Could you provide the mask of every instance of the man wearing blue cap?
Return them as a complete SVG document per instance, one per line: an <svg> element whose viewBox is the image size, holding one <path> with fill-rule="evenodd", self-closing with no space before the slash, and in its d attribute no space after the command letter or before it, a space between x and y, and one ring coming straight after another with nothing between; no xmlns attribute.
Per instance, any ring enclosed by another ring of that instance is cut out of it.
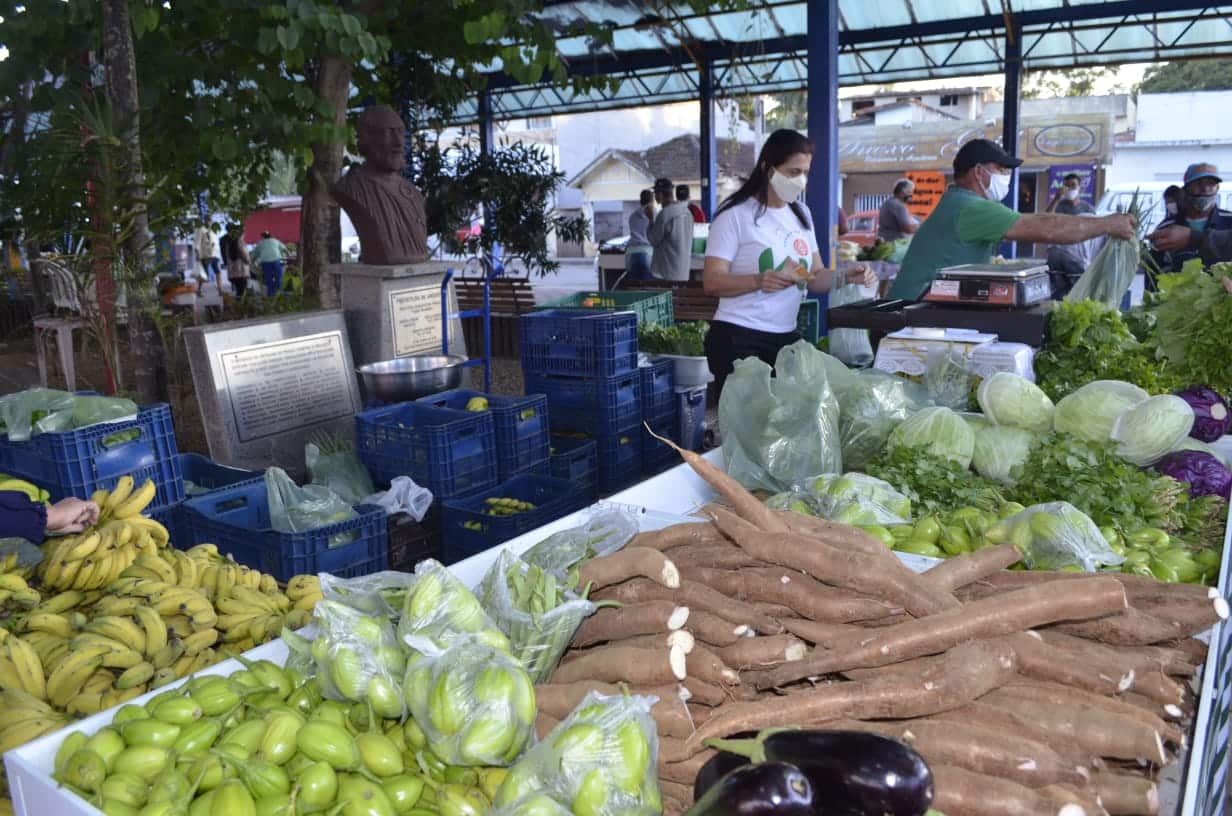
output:
<svg viewBox="0 0 1232 816"><path fill-rule="evenodd" d="M1202 249L1217 237L1215 233L1225 234L1232 229L1232 212L1217 207L1220 179L1216 166L1209 163L1195 163L1188 167L1184 176L1184 210L1165 219L1148 238L1155 249L1153 254L1161 272L1180 272L1184 263L1194 258L1203 257ZM1204 259L1210 263L1214 256L1208 252Z"/></svg>

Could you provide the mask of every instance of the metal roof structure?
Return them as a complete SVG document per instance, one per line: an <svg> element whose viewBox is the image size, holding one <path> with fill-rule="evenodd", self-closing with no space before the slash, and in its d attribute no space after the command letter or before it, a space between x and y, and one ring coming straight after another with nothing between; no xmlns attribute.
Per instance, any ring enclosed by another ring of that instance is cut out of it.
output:
<svg viewBox="0 0 1232 816"><path fill-rule="evenodd" d="M1002 0L1001 6L982 0L839 0L839 84L854 85L999 73L1006 69L1007 32L1019 31L1024 69L1036 70L1201 57L1232 56L1232 6L1190 0ZM559 30L558 48L573 75L606 75L617 81L615 89L578 94L552 85L520 85L499 72L493 75L488 96L494 119L619 108L699 99L701 64L712 66L711 83L716 97L798 90L808 87L807 42L808 0L752 0L744 10L696 13L684 4L665 2L650 4L637 0L549 0L540 16ZM579 19L607 21L612 33L612 45L600 45L571 32ZM478 100L456 112L458 124L479 119Z"/></svg>

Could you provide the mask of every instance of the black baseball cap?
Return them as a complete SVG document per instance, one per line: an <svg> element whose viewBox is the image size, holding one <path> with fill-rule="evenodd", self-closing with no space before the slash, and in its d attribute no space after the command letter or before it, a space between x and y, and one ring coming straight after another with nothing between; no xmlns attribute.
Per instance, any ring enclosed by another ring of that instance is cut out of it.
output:
<svg viewBox="0 0 1232 816"><path fill-rule="evenodd" d="M953 168L956 173L961 173L979 164L988 163L993 163L1010 168L1016 168L1022 164L1023 160L1009 155L996 143L986 139L974 139L963 145L953 160Z"/></svg>
<svg viewBox="0 0 1232 816"><path fill-rule="evenodd" d="M656 179L653 185L654 192L674 192L674 186L671 180L665 177L661 177Z"/></svg>

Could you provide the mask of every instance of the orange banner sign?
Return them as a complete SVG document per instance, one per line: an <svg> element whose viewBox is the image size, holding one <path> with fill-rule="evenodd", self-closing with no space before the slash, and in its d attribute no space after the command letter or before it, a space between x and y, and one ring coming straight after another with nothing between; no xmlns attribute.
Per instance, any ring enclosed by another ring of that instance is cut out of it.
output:
<svg viewBox="0 0 1232 816"><path fill-rule="evenodd" d="M910 213L921 221L925 220L934 210L946 190L945 175L939 172L923 171L908 171L904 176L914 183L912 201L907 208Z"/></svg>

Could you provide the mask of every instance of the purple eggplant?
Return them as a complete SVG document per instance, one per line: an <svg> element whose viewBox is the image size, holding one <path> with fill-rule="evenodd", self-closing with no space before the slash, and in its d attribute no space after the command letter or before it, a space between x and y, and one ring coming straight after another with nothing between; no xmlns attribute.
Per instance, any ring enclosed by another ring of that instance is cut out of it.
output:
<svg viewBox="0 0 1232 816"><path fill-rule="evenodd" d="M812 812L818 816L922 816L931 806L934 791L931 772L920 756L901 742L870 733L833 731L774 731L748 739L721 740L711 743L721 751L701 769L695 782L694 793L699 802L721 775L742 762L786 762L799 768L811 782L818 801Z"/></svg>
<svg viewBox="0 0 1232 816"><path fill-rule="evenodd" d="M684 816L811 816L815 813L814 788L800 769L788 763L778 762L767 762L759 764L738 766L724 775L699 798Z"/></svg>

